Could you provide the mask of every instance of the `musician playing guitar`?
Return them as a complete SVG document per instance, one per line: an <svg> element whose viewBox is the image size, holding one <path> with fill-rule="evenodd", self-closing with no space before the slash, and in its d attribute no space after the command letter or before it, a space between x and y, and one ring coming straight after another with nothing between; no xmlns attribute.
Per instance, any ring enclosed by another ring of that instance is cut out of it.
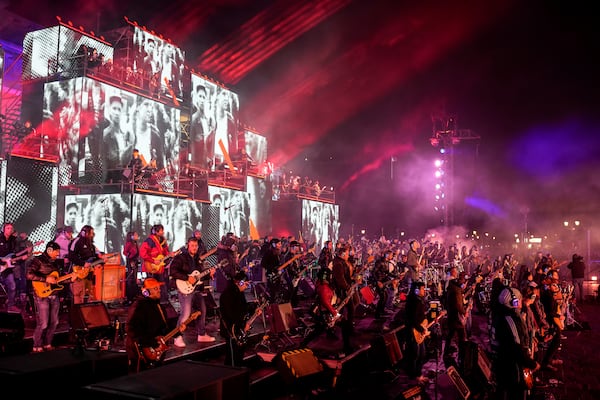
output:
<svg viewBox="0 0 600 400"><path fill-rule="evenodd" d="M95 297L91 278L92 274L92 263L100 259L99 253L94 243L94 228L89 225L84 225L81 229L77 237L70 242L69 247L69 251L68 258L71 263L72 272L77 272L77 278L71 282L71 289L73 297L73 304L79 304L90 301L94 301Z"/></svg>
<svg viewBox="0 0 600 400"><path fill-rule="evenodd" d="M147 273L149 277L153 277L158 281L163 283L167 281L167 275L165 272L166 258L171 255L167 242L164 236L165 233L163 224L157 224L152 226L150 234L142 243L139 250L140 257L142 260L142 271ZM167 288L163 286L161 288L161 301L165 302L168 301Z"/></svg>
<svg viewBox="0 0 600 400"><path fill-rule="evenodd" d="M167 313L161 304L160 300L161 296L161 288L165 282L160 282L153 278L146 278L143 284L142 295L138 297L132 306L127 323L126 347L129 363L129 368L130 372L137 372L157 366L163 361L160 358L151 362L144 357L140 352L145 348L162 349L166 348L166 343L162 343L158 340L167 333L169 329L168 322L166 317ZM182 325L179 330L184 331L186 327Z"/></svg>
<svg viewBox="0 0 600 400"><path fill-rule="evenodd" d="M60 300L58 295L54 293L45 297L38 296L34 290L33 295L35 306L36 323L33 335L33 352L41 352L45 350L53 350L52 343L56 329L59 323L59 318ZM34 257L29 265L27 272L27 279L35 283L43 283L51 285L56 284L58 278L60 265L56 262L60 252L60 246L55 242L52 241L47 243L45 251L38 256Z"/></svg>
<svg viewBox="0 0 600 400"><path fill-rule="evenodd" d="M427 330L423 325L423 321L427 319L427 314L428 305L425 300L425 283L420 281L416 281L411 284L410 291L407 296L405 308L405 320L406 348L404 356L407 361L407 372L410 379L415 379L417 384L422 384L426 383L426 379L422 374L422 369L426 359L426 351L425 342L418 343L413 331L417 331L422 335L427 335Z"/></svg>
<svg viewBox="0 0 600 400"><path fill-rule="evenodd" d="M348 296L354 282L352 275L351 266L348 261L349 255L349 250L347 246L342 245L336 249L335 257L332 262L332 285L339 300ZM343 315L340 325L342 335L343 347L341 354L348 355L352 353L353 349L351 345L350 338L353 332L354 316L355 305L353 301L349 301L339 312Z"/></svg>
<svg viewBox="0 0 600 400"><path fill-rule="evenodd" d="M406 268L407 266L406 279L406 283L410 286L413 281L418 281L422 269L423 257L423 250L419 251L421 245L419 241L413 239L409 243L409 250L407 255Z"/></svg>
<svg viewBox="0 0 600 400"><path fill-rule="evenodd" d="M234 276L222 293L219 299L220 321L220 333L223 338L227 340L225 360L225 365L237 367L243 366L243 358L245 350L245 346L239 343L232 335L232 327L238 326L239 327L244 326L245 331L246 317L248 314L248 305L246 300L245 291L249 286L248 277L243 271L238 271Z"/></svg>
<svg viewBox="0 0 600 400"><path fill-rule="evenodd" d="M184 293L178 289L178 298L181 308L178 324L180 324L188 318L192 313L193 306L196 305L201 313L196 324L198 342L214 342L216 338L207 334L206 329L207 298L212 295L206 290L209 283L210 279L214 278L215 270L203 262L200 257L198 239L193 236L187 239L186 247L181 252L172 259L170 270L170 275L172 279L186 281L192 285L196 285L194 290L189 293ZM202 272L208 268L212 269L199 284L191 273L194 271ZM178 347L185 347L185 343L182 336L175 337L175 345Z"/></svg>
<svg viewBox="0 0 600 400"><path fill-rule="evenodd" d="M462 353L464 349L464 344L467 339L466 322L469 311L465 305L464 296L464 292L466 285L466 276L463 272L459 274L457 266L450 266L450 278L446 292L446 298L447 320L448 330L445 342L443 355L445 360L453 359L453 353L455 349L452 346L452 340L456 335L459 355L459 359L463 360Z"/></svg>

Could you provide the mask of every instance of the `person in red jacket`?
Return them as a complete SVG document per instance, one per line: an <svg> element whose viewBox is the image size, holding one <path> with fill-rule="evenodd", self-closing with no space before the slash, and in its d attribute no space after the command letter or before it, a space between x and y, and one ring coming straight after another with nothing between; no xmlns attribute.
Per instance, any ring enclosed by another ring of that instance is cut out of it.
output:
<svg viewBox="0 0 600 400"><path fill-rule="evenodd" d="M164 226L161 224L152 225L150 236L144 240L139 250L139 254L142 261L142 271L147 273L147 276L155 278L159 282L167 283L168 276L165 272L165 265L170 255L168 244L164 236ZM166 285L161 285L161 302L168 302L168 294Z"/></svg>

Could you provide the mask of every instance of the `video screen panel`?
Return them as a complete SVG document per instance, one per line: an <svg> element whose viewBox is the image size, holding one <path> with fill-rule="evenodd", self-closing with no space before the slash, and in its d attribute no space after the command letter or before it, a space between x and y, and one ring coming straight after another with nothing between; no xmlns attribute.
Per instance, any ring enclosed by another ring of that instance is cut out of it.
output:
<svg viewBox="0 0 600 400"><path fill-rule="evenodd" d="M233 159L239 156L238 139L239 99L237 94L206 79L192 73L191 78L192 91L191 95L192 103L190 123L190 145L191 163L196 168L213 170L225 161L224 150Z"/></svg>
<svg viewBox="0 0 600 400"><path fill-rule="evenodd" d="M106 194L65 195L64 225L73 227L75 234L79 233L84 224L94 227L94 243L98 250L105 253L119 253L122 266L124 258L122 253L127 233L130 229L131 211L129 203L130 199L130 194L113 193Z"/></svg>
<svg viewBox="0 0 600 400"><path fill-rule="evenodd" d="M64 77L73 77L73 71L80 71L86 58L89 63L85 65L91 68L102 65L104 61L113 59L114 50L109 44L63 25L59 25L27 33L23 41L23 61L22 74L23 80L37 79L57 75ZM95 48L97 57L93 59Z"/></svg>
<svg viewBox="0 0 600 400"><path fill-rule="evenodd" d="M244 133L245 148L249 161L254 164L258 166L264 164L267 160L267 138L254 132L246 130Z"/></svg>
<svg viewBox="0 0 600 400"><path fill-rule="evenodd" d="M339 215L339 205L309 200L302 200L302 229L304 241L311 245L315 245L315 249L318 251L323 248L323 244L329 240L335 243L338 241L340 224Z"/></svg>
<svg viewBox="0 0 600 400"><path fill-rule="evenodd" d="M212 209L212 219L210 227L219 226L218 235L219 240L224 235L232 231L237 237L248 236L249 232L250 204L249 194L246 192L213 186L209 186L209 195L212 203L208 207Z"/></svg>
<svg viewBox="0 0 600 400"><path fill-rule="evenodd" d="M132 212L133 230L140 234L141 241L150 235L151 226L159 224L164 225L165 235L170 250L176 250L186 245L187 239L192 236L194 230L198 229L203 230L203 204L192 200L188 200L144 194L135 194L133 200L133 214Z"/></svg>
<svg viewBox="0 0 600 400"><path fill-rule="evenodd" d="M56 143L55 151L61 166L61 184L77 183L82 184L97 184L107 182L120 182L125 179L124 171L131 160L133 149L137 148L148 164L155 159L154 172L164 175L177 176L179 169L180 122L180 109L123 90L89 78L75 78L67 80L45 83L43 98L43 120L40 129Z"/></svg>
<svg viewBox="0 0 600 400"><path fill-rule="evenodd" d="M170 96L182 101L184 88L183 81L185 70L185 52L171 43L136 26L134 27L133 40L134 55L132 69L139 73L141 72L147 80L157 87L155 88L168 96Z"/></svg>
<svg viewBox="0 0 600 400"><path fill-rule="evenodd" d="M58 172L55 164L31 159L12 156L9 160L2 160L2 167L0 189L0 203L3 214L3 221L14 223L15 232L25 232L33 243L41 241L39 245L34 247L34 250L42 250L47 242L54 238L56 226L57 204L57 192Z"/></svg>
<svg viewBox="0 0 600 400"><path fill-rule="evenodd" d="M249 195L250 209L250 234L253 239L263 237L272 231L271 204L272 190L272 186L269 180L248 176L247 179L247 190ZM253 232L252 223L257 231Z"/></svg>

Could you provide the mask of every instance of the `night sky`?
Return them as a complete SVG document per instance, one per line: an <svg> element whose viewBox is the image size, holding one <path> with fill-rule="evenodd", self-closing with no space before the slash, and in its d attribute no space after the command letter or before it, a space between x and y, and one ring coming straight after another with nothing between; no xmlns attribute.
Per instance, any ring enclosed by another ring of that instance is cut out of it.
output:
<svg viewBox="0 0 600 400"><path fill-rule="evenodd" d="M175 0L159 7L143 2L104 1L39 3L29 0L8 3L7 9L46 27L56 24L56 14L89 30L104 31L124 25L124 15L162 34L187 51L187 64L239 93L242 122L269 138L269 158L285 171L318 179L322 185L335 186L342 219L342 234L349 234L352 227L393 236L403 230L415 235L439 225L439 216L433 213L433 159L439 149L431 146L432 116L453 117L459 129L470 130L481 139L461 141L454 149L455 223L460 226L507 233L522 231L526 216L527 229L541 234L554 228L559 220L580 219L588 226L599 225L593 220L600 210L600 150L598 106L598 23L587 2L521 2L501 1L442 4L433 1L409 2L336 0L295 2L295 8L285 2L240 0L195 2ZM230 49L229 58L209 62L208 51L217 48ZM239 57L247 57L235 76L224 72Z"/></svg>

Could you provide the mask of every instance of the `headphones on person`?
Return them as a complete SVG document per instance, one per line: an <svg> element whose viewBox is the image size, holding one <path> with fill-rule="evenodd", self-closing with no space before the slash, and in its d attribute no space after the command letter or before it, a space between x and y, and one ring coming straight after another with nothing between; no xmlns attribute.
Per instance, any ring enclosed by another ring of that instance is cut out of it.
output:
<svg viewBox="0 0 600 400"><path fill-rule="evenodd" d="M510 294L511 298L511 306L514 308L518 308L519 306L519 300L514 293L513 289L511 287L507 286L506 288L507 288Z"/></svg>
<svg viewBox="0 0 600 400"><path fill-rule="evenodd" d="M164 229L163 225L157 224L158 225L153 225L151 229L151 234L158 234L158 232L162 229Z"/></svg>
<svg viewBox="0 0 600 400"><path fill-rule="evenodd" d="M144 288L141 293L144 297L148 297L150 296L150 292L148 288Z"/></svg>

